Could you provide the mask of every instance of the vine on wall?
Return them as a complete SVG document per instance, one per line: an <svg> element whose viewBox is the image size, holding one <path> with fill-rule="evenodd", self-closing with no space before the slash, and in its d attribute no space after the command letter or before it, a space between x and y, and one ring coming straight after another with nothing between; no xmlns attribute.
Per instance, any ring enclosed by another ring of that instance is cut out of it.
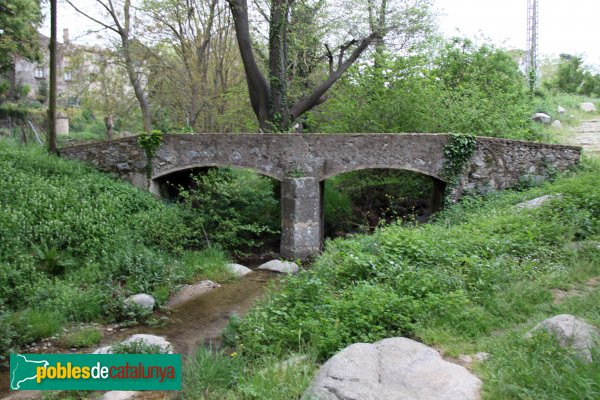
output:
<svg viewBox="0 0 600 400"><path fill-rule="evenodd" d="M451 193L459 184L463 174L466 165L472 157L476 147L476 139L475 135L469 134L457 134L453 133L449 134L448 141L444 149L444 161L442 173L443 177L446 182L446 187L444 195L444 206L451 204Z"/></svg>
<svg viewBox="0 0 600 400"><path fill-rule="evenodd" d="M156 151L161 145L163 141L163 136L162 132L154 129L151 133L145 132L141 133L138 137L138 143L141 148L145 150L146 155L147 159L146 168L146 173L148 181L149 181L152 175L152 160L156 153Z"/></svg>

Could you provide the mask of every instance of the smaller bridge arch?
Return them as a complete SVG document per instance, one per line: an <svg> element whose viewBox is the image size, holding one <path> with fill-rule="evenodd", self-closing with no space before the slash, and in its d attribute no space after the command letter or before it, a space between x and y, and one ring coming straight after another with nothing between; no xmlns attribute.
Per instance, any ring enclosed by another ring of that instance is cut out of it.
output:
<svg viewBox="0 0 600 400"><path fill-rule="evenodd" d="M281 256L292 259L308 257L320 251L323 233L322 196L322 181L335 175L361 169L405 169L433 177L439 195L443 190L444 147L448 140L448 135L440 134L187 134L183 135L165 135L162 144L151 161L151 177L147 180L147 162L145 152L137 145L137 137L133 137L66 148L61 151L63 156L88 162L102 170L123 178L141 189L156 190L155 180L178 171L207 166L246 168L281 181L282 233ZM465 190L479 192L509 188L517 184L525 177L542 178L556 171L563 171L579 163L581 148L501 139L479 137L474 154L465 169L463 178L452 194L456 200Z"/></svg>

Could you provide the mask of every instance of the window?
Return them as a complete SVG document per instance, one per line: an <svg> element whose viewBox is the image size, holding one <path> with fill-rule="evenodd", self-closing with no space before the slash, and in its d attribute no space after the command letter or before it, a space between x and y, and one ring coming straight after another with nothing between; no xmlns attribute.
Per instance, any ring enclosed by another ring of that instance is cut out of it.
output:
<svg viewBox="0 0 600 400"><path fill-rule="evenodd" d="M45 72L43 67L36 67L35 72L35 78L40 79L44 79L45 77Z"/></svg>
<svg viewBox="0 0 600 400"><path fill-rule="evenodd" d="M72 81L72 71L65 71L63 77L66 82Z"/></svg>

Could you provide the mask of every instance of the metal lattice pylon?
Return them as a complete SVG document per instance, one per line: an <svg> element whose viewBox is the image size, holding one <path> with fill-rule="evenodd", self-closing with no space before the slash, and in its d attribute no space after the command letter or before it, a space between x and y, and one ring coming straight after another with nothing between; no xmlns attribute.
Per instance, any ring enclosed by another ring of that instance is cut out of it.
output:
<svg viewBox="0 0 600 400"><path fill-rule="evenodd" d="M539 4L538 0L527 0L527 36L526 59L526 72L528 77L531 77L533 73L537 83L539 76L538 53L538 32L539 10Z"/></svg>

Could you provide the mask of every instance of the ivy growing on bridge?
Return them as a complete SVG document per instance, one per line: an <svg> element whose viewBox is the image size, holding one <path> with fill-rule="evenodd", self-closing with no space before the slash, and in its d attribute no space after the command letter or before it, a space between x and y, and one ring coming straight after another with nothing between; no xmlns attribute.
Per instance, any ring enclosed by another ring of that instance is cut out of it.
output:
<svg viewBox="0 0 600 400"><path fill-rule="evenodd" d="M466 165L471 158L476 147L476 139L475 135L469 134L460 134L452 133L448 135L448 141L444 148L444 161L442 175L446 183L446 187L444 195L444 206L451 204L451 193L459 184L463 174Z"/></svg>
<svg viewBox="0 0 600 400"><path fill-rule="evenodd" d="M138 137L138 143L141 148L145 150L146 155L147 159L146 169L146 173L148 181L150 180L152 173L152 159L155 155L157 150L161 145L163 141L163 132L154 129L151 133L145 132L141 133Z"/></svg>

